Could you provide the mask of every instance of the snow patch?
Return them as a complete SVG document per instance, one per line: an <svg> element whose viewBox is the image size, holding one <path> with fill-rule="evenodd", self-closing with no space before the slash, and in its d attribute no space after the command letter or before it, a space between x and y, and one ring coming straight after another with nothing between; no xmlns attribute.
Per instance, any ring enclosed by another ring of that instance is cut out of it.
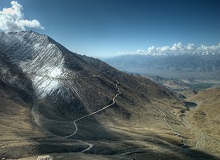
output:
<svg viewBox="0 0 220 160"><path fill-rule="evenodd" d="M58 89L61 85L60 79L64 78L65 76L65 74L63 74L62 66L58 66L60 67L53 67L55 68L50 67L46 68L42 68L41 73L38 73L32 77L32 81L35 89L36 89L36 96L40 98L44 98L45 97L49 94L50 94L54 91Z"/></svg>
<svg viewBox="0 0 220 160"><path fill-rule="evenodd" d="M62 73L62 69L60 68L55 68L55 69L51 71L48 75L50 77L52 77L57 78L58 76L58 78L61 77Z"/></svg>

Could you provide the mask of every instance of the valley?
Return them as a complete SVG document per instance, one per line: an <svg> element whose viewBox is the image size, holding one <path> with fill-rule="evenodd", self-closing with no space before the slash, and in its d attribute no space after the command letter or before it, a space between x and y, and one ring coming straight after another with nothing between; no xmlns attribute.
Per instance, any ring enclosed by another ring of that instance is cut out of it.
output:
<svg viewBox="0 0 220 160"><path fill-rule="evenodd" d="M176 159L211 159L216 160L220 158L219 132L218 128L219 120L218 108L219 102L219 88L213 88L220 84L216 81L203 81L204 85L197 90L189 85L198 85L200 82L187 79L183 80L171 79L166 79L159 77L146 77L134 74L130 74L120 71L97 59L73 53L49 37L32 31L0 33L0 92L1 98L0 105L1 125L0 148L0 159L34 160L43 155L48 155L55 159L64 159L68 160L75 159L83 160L88 159L117 160ZM196 103L197 107L189 107L189 102ZM214 87L206 90L200 90L210 86Z"/></svg>

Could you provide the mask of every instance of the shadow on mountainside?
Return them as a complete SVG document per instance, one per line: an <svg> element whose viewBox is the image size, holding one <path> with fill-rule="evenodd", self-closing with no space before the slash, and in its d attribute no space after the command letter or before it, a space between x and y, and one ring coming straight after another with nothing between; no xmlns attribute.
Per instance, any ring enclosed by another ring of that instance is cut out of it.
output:
<svg viewBox="0 0 220 160"><path fill-rule="evenodd" d="M1 122L1 143L0 158L15 158L28 157L33 155L48 154L58 153L62 155L73 152L79 152L85 149L86 145L80 143L70 139L65 139L62 137L49 135L37 127L31 114L30 104L22 100L19 93L13 88L1 82L0 88L1 94ZM113 132L100 125L94 118L89 118L79 123L79 134L72 138L80 138L96 145L89 151L87 153L91 154L112 155L111 159L115 159L114 155L125 153L127 153L125 157L129 157L137 159L144 159L148 158L153 159L206 159L218 160L218 158L203 152L189 148L184 148L167 143L163 138L155 135L140 140L149 145L148 147L131 142L127 142L129 138L126 134L118 134L117 132ZM70 122L62 127L56 126L62 130L67 127L66 131L70 129L74 131L72 124ZM129 140L134 140L135 142L136 137L133 137ZM149 146L154 146L154 150Z"/></svg>

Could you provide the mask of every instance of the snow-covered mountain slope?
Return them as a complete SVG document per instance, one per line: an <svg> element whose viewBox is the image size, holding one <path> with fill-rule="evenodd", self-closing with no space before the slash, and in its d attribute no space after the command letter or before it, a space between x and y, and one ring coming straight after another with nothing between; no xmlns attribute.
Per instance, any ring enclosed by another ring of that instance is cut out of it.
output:
<svg viewBox="0 0 220 160"><path fill-rule="evenodd" d="M63 56L61 52L56 45L51 42L49 37L40 35L30 31L29 32L7 33L1 33L1 52L5 53L5 55L11 63L15 65L19 68L26 74L30 77L36 90L37 96L44 96L60 86L58 80L50 79L41 76L50 76L56 78L60 78L64 75L62 73L64 60Z"/></svg>

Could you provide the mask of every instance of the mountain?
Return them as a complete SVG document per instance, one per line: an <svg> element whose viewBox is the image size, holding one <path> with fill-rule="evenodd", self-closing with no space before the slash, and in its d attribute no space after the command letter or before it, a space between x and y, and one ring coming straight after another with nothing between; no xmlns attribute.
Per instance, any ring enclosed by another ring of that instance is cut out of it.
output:
<svg viewBox="0 0 220 160"><path fill-rule="evenodd" d="M173 55L169 54L167 55L126 55L109 58L103 59L104 61L120 70L126 71L128 72L158 76L169 78L185 78L206 79L215 79L220 80L220 54L214 54L216 55L209 54L205 55L197 54L183 54Z"/></svg>
<svg viewBox="0 0 220 160"><path fill-rule="evenodd" d="M0 92L1 98L0 105L1 125L0 158L22 158L33 159L42 154L49 154L55 159L86 159L90 158L95 159L144 159L148 157L152 159L185 159L185 157L211 159L216 159L216 153L209 154L199 150L190 148L196 145L196 141L190 139L194 130L185 126L183 122L184 113L189 109L172 92L144 77L130 75L120 71L108 65L100 60L73 53L48 36L39 34L32 31L0 33Z"/></svg>

